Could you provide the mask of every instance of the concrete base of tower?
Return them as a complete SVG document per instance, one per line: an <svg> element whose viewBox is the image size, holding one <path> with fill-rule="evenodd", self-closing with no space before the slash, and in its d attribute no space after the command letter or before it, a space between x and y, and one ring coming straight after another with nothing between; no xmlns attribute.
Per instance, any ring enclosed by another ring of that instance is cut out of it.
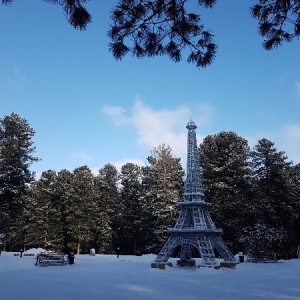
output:
<svg viewBox="0 0 300 300"><path fill-rule="evenodd" d="M179 260L177 261L177 265L182 267L186 266L191 267L196 266L196 263L194 259L191 259L187 260Z"/></svg>
<svg viewBox="0 0 300 300"><path fill-rule="evenodd" d="M152 263L151 264L151 268L154 268L165 269L166 266L173 267L173 264L170 262L154 262Z"/></svg>

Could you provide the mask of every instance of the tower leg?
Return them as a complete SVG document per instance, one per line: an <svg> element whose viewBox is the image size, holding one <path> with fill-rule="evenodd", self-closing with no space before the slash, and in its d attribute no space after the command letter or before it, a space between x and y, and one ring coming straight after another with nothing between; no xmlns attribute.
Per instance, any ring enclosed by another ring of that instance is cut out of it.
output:
<svg viewBox="0 0 300 300"><path fill-rule="evenodd" d="M165 269L166 264L167 265L172 266L172 263L168 263L168 260L171 255L175 249L178 244L178 238L173 236L171 236L167 241L160 252L159 253L154 261L151 265L152 268L156 268Z"/></svg>
<svg viewBox="0 0 300 300"><path fill-rule="evenodd" d="M215 257L212 245L211 240L205 236L201 236L196 238L197 240L198 248L202 258L202 264L206 266L208 266L215 265L216 263Z"/></svg>
<svg viewBox="0 0 300 300"><path fill-rule="evenodd" d="M219 253L220 255L224 260L225 261L232 262L236 261L233 255L229 249L220 236L216 237L214 237L212 238L213 246Z"/></svg>

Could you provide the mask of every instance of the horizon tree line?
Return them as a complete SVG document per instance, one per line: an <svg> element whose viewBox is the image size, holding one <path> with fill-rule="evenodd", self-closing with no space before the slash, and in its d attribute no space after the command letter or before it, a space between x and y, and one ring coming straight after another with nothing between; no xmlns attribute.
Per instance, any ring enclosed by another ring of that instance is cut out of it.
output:
<svg viewBox="0 0 300 300"><path fill-rule="evenodd" d="M182 200L184 187L184 172L180 159L175 157L170 146L162 144L152 149L147 159L147 164L142 167L132 163L125 163L119 172L113 164L105 164L95 176L88 166L81 166L71 171L64 169L58 172L51 170L44 171L38 180L34 180L34 174L29 169L30 165L39 159L33 156L35 150L32 139L35 133L26 120L15 113L0 119L0 233L4 233L6 249L15 251L31 247L35 247L64 252L72 250L78 253L89 253L90 248L95 248L97 253L115 253L118 248L121 254L135 254L156 253L160 250L166 239L166 228L174 226L178 213L176 203ZM246 139L231 131L223 132L207 136L199 146L199 153L203 176L203 184L206 201L211 203L210 213L215 224L224 231L223 238L234 253L239 252L272 251L289 258L296 256L297 247L300 243L300 164L293 164L283 151L277 151L273 142L263 137L251 150Z"/></svg>

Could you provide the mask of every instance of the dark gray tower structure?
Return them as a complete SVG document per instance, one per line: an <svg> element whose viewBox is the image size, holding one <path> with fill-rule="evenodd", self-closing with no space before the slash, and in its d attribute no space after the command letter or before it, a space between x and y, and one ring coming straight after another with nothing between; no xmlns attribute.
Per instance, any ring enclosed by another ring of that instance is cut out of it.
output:
<svg viewBox="0 0 300 300"><path fill-rule="evenodd" d="M168 260L176 247L180 245L180 259L177 263L181 266L194 266L195 262L192 258L193 249L197 247L202 259L202 265L207 266L214 266L216 263L214 248L225 261L221 265L233 267L237 262L234 257L221 237L222 229L217 229L212 220L209 213L209 209L210 203L205 203L201 177L201 172L198 149L197 147L196 130L197 127L191 119L186 126L188 130L187 149L187 176L185 182L185 189L183 201L178 203L180 211L175 227L168 229L170 236L153 263L150 266L154 268L165 268L165 265L171 265Z"/></svg>

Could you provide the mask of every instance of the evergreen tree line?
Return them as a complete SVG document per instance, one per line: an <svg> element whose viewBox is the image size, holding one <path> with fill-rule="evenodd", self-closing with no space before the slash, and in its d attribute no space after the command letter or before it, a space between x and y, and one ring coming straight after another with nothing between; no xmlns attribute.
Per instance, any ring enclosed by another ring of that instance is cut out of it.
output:
<svg viewBox="0 0 300 300"><path fill-rule="evenodd" d="M62 251L76 250L77 253L88 253L91 248L95 248L97 253L114 253L119 249L122 254L157 252L163 240L165 226L174 223L175 213L172 220L169 214L170 209L176 210L176 203L181 197L183 171L178 159L172 157L170 147L162 145L152 151L153 155L148 158L149 166L143 167L130 163L123 165L120 172L111 164L107 164L94 175L89 167L85 166L77 168L72 172L65 170L56 173L52 169L42 173L41 178L32 184L26 197L26 207L23 215L24 227L24 238L23 242L26 247L40 247Z"/></svg>
<svg viewBox="0 0 300 300"><path fill-rule="evenodd" d="M72 171L64 170L57 172L50 170L43 172L39 180L34 180L34 174L29 171L29 166L38 159L31 155L36 151L31 140L34 134L27 121L15 114L0 119L0 233L5 233L5 242L7 250L17 250L21 248L39 247L59 251L73 250L79 253L88 253L91 248L95 248L97 253L113 253L118 251L122 254L158 253L169 235L164 230L174 226L178 215L176 203L183 199L184 185L184 172L179 158L174 157L170 146L162 144L152 150L147 160L147 164L142 167L132 163L124 164L119 172L113 164L107 164L100 169L96 175L86 166L79 167ZM200 159L203 173L203 183L206 201L212 204L210 210L214 223L224 231L223 238L233 252L240 251L274 251L288 257L295 256L300 240L300 184L300 165L290 162L283 151L278 151L270 140L262 139L251 149L245 139L232 132L223 132L207 136L199 146Z"/></svg>

